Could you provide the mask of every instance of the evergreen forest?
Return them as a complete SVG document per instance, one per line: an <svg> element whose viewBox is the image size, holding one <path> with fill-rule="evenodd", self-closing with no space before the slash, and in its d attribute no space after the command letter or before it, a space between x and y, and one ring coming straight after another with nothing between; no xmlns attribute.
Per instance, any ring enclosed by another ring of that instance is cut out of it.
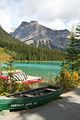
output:
<svg viewBox="0 0 80 120"><path fill-rule="evenodd" d="M54 61L52 60L56 61L60 61L64 60L64 55L65 57L64 51L58 50L54 49L56 50L52 50L45 48L34 47L26 44L22 42L17 39L13 38L11 35L6 32L0 27L0 46L2 49L3 47L5 51L9 54L13 55L15 60L26 61Z"/></svg>

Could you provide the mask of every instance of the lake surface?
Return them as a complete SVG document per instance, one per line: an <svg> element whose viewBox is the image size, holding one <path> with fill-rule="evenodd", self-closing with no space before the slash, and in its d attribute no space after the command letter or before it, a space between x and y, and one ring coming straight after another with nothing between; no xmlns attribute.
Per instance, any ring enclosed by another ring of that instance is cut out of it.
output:
<svg viewBox="0 0 80 120"><path fill-rule="evenodd" d="M37 76L40 76L47 79L48 77L48 79L53 77L54 76L59 74L61 69L61 66L62 62L17 62L19 63L15 63L14 66L19 69L23 70L26 74Z"/></svg>

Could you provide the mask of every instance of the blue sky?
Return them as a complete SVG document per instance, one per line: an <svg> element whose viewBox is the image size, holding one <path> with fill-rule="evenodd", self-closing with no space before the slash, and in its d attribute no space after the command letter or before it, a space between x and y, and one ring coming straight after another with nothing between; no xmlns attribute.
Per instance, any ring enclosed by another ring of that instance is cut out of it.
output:
<svg viewBox="0 0 80 120"><path fill-rule="evenodd" d="M80 21L80 0L1 0L0 3L0 23L3 28L8 32L12 31L13 30L20 25L22 21L31 22L29 21L35 20L39 22L39 23L48 27L52 29L69 29L75 24L79 23Z"/></svg>

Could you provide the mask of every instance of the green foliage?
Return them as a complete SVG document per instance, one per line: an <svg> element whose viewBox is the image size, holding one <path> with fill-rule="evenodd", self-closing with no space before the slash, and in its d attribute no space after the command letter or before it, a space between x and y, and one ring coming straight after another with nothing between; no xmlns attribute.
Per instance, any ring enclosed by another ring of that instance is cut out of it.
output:
<svg viewBox="0 0 80 120"><path fill-rule="evenodd" d="M7 95L8 92L9 94L9 84L6 80L0 79L0 95Z"/></svg>
<svg viewBox="0 0 80 120"><path fill-rule="evenodd" d="M15 91L16 92L24 91L25 90L29 90L30 88L28 84L24 84L15 82L15 84L13 92Z"/></svg>
<svg viewBox="0 0 80 120"><path fill-rule="evenodd" d="M6 65L7 65L6 69L9 70L13 70L14 68L13 67L13 63L14 61L11 57L10 60L7 61Z"/></svg>
<svg viewBox="0 0 80 120"><path fill-rule="evenodd" d="M55 60L62 61L64 58L64 51L58 50L51 50L44 48L37 48L26 44L12 37L1 28L0 29L0 47L4 48L6 52L10 55L13 55L15 60L19 60L24 61L28 60L31 61L31 60L36 61L48 61L46 60L50 61L53 60L57 61Z"/></svg>
<svg viewBox="0 0 80 120"><path fill-rule="evenodd" d="M65 60L66 60L63 64L61 74L60 72L60 77L58 78L59 82L60 86L61 84L66 90L66 88L70 88L75 87L79 82L80 84L80 72L79 74L80 70L80 47L77 46L79 45L80 43L80 39L76 39L74 33L72 32L70 36L70 40L69 38L70 42L70 44L68 48L66 50L66 55ZM77 43L78 43L79 43L78 45Z"/></svg>
<svg viewBox="0 0 80 120"><path fill-rule="evenodd" d="M20 91L29 90L30 88L28 84L19 83L12 80L6 80L0 79L0 95L7 95L11 93L20 92Z"/></svg>
<svg viewBox="0 0 80 120"><path fill-rule="evenodd" d="M76 37L75 36L73 32L72 31L70 38L70 44L66 51L66 60L68 64L69 64L72 71L77 70L79 70L80 68L80 48L77 48L76 44L78 43L76 42L80 42L79 38L78 40L74 38ZM66 63L65 62L65 64L66 64Z"/></svg>
<svg viewBox="0 0 80 120"><path fill-rule="evenodd" d="M76 71L74 73L66 70L63 70L62 72L61 70L60 77L57 79L59 83L59 85L63 86L64 89L73 88L74 87L79 83L78 74Z"/></svg>

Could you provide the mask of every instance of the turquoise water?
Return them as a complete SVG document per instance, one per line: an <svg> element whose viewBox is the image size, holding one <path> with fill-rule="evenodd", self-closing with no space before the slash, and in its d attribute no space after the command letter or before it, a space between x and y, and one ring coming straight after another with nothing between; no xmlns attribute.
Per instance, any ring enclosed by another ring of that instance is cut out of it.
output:
<svg viewBox="0 0 80 120"><path fill-rule="evenodd" d="M61 66L62 62L22 62L24 63L20 62L19 63L15 63L14 66L19 69L24 70L22 71L26 72L26 74L38 76L40 76L44 78L50 78L56 75L58 75L61 69Z"/></svg>

